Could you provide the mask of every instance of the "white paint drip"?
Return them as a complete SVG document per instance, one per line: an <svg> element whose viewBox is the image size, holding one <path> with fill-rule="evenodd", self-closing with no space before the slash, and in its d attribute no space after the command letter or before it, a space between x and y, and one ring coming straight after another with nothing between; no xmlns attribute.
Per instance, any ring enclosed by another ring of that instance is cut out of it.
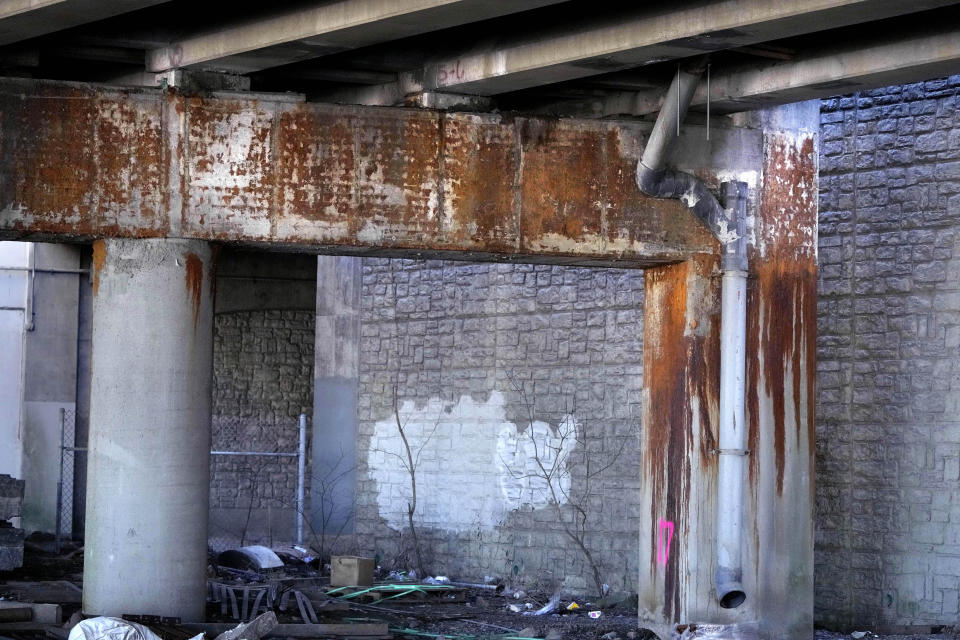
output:
<svg viewBox="0 0 960 640"><path fill-rule="evenodd" d="M717 226L716 235L721 244L728 244L736 241L740 238L735 229L730 229L726 219L720 219Z"/></svg>
<svg viewBox="0 0 960 640"><path fill-rule="evenodd" d="M424 407L407 400L400 405L400 418L415 458L419 455L417 470L417 525L439 529L457 531L494 530L510 511L523 507L542 508L551 505L551 493L535 461L536 450L545 468L557 468L555 489L562 504L571 486L565 462L576 443L577 422L569 415L556 430L546 423L537 421L521 430L505 417L505 398L501 392L493 392L485 403L464 395L453 405L433 397ZM404 465L406 454L393 415L375 423L367 458L370 477L377 481L377 500L380 514L392 528L401 529L407 527L407 506L411 496L410 477Z"/></svg>
<svg viewBox="0 0 960 640"><path fill-rule="evenodd" d="M698 198L693 190L691 190L680 195L679 199L683 202L685 206L691 209L699 202L699 198Z"/></svg>
<svg viewBox="0 0 960 640"><path fill-rule="evenodd" d="M751 190L757 188L759 172L753 170L748 171L718 171L716 175L719 183L728 182L745 182Z"/></svg>

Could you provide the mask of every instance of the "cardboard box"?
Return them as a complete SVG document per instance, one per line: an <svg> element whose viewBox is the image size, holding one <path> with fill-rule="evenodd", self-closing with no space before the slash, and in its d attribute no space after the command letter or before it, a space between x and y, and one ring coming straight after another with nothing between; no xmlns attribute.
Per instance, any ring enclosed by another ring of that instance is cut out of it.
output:
<svg viewBox="0 0 960 640"><path fill-rule="evenodd" d="M332 556L331 561L331 571L330 586L372 586L375 563L375 559L353 556Z"/></svg>

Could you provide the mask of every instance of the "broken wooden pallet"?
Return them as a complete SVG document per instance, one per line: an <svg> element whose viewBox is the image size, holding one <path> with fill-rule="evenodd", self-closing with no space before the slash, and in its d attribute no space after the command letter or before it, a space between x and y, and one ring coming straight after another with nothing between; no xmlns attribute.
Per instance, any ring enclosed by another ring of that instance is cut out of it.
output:
<svg viewBox="0 0 960 640"><path fill-rule="evenodd" d="M446 585L433 585L412 583L408 584L393 584L381 583L371 587L357 586L345 586L327 590L326 595L342 600L351 601L379 602L390 601L397 603L423 603L428 601L434 603L460 603L465 601L465 589Z"/></svg>

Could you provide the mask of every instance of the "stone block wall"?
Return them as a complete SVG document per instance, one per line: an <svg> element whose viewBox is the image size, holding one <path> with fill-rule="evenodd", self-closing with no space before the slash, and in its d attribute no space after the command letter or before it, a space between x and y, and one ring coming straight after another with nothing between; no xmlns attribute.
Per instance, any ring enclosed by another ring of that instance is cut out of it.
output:
<svg viewBox="0 0 960 640"><path fill-rule="evenodd" d="M311 413L313 389L314 312L299 310L250 310L215 315L214 325L214 385L212 449L226 451L297 452L299 413ZM246 543L251 539L289 542L296 515L297 458L213 456L211 462L211 537L223 539L223 545L240 538L246 529ZM247 521L248 509L252 517Z"/></svg>
<svg viewBox="0 0 960 640"><path fill-rule="evenodd" d="M960 590L960 75L929 82L870 91L824 101L821 109L820 226L820 303L818 329L816 611L818 621L831 626L898 626L955 624Z"/></svg>
<svg viewBox="0 0 960 640"><path fill-rule="evenodd" d="M417 524L428 570L475 581L489 574L531 583L595 591L588 566L563 529L574 524L574 506L582 506L587 513L586 542L597 554L604 581L615 589L634 589L637 572L638 429L640 421L643 278L639 271L528 265L467 264L454 262L365 259L363 270L360 357L357 530L361 552L379 555L383 562L416 566L408 548L406 512L412 489L394 413L394 402L417 465ZM548 468L558 462L551 489L535 463L537 457ZM558 514L552 494L563 504Z"/></svg>

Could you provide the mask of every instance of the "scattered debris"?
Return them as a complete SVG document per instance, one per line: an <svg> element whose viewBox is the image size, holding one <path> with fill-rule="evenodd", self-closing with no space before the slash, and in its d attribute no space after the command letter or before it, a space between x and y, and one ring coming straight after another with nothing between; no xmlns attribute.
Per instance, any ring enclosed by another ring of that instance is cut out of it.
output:
<svg viewBox="0 0 960 640"><path fill-rule="evenodd" d="M277 554L269 548L259 545L252 545L233 550L227 550L220 554L217 560L219 566L236 569L258 571L284 568L284 563Z"/></svg>
<svg viewBox="0 0 960 640"><path fill-rule="evenodd" d="M378 584L370 587L350 586L340 587L327 591L327 595L345 600L357 598L370 601L380 601L393 600L397 602L409 602L418 603L430 598L437 602L464 602L464 589L446 585L408 584Z"/></svg>
<svg viewBox="0 0 960 640"><path fill-rule="evenodd" d="M29 621L46 624L62 624L62 610L60 605L56 604L39 603L8 601L0 601L0 620L5 621L15 621L8 618L9 611L27 609L29 613L29 617L22 621Z"/></svg>
<svg viewBox="0 0 960 640"><path fill-rule="evenodd" d="M375 563L375 559L355 556L332 556L331 563L330 586L372 586Z"/></svg>
<svg viewBox="0 0 960 640"><path fill-rule="evenodd" d="M546 615L555 611L559 605L561 598L561 594L558 592L553 595L546 604L540 609L527 615L541 616Z"/></svg>
<svg viewBox="0 0 960 640"><path fill-rule="evenodd" d="M216 636L216 640L258 640L264 637L278 625L278 621L276 615L273 611L269 611L262 614L249 623L239 625L235 628L224 632Z"/></svg>
<svg viewBox="0 0 960 640"><path fill-rule="evenodd" d="M71 629L68 636L69 640L161 640L160 636L144 625L116 618L106 617L96 617L80 621ZM203 640L203 633L194 636L191 640Z"/></svg>

